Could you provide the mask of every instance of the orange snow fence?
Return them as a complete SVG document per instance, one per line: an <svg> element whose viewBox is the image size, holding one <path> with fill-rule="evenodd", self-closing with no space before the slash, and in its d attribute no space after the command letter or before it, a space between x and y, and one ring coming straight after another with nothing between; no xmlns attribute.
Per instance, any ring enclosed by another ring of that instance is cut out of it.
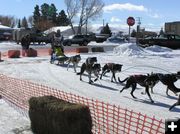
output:
<svg viewBox="0 0 180 134"><path fill-rule="evenodd" d="M20 50L8 50L8 58L19 58L20 56Z"/></svg>
<svg viewBox="0 0 180 134"><path fill-rule="evenodd" d="M44 96L51 95L58 98L71 103L81 104L85 105L89 107L92 119L93 126L92 130L93 134L164 134L165 132L165 124L163 120L162 119L158 119L154 117L151 117L147 115L115 105L92 99L91 97L91 99L70 93L65 92L63 91L39 84L30 82L26 80L22 80L15 78L9 77L5 75L0 74L0 94L4 100L5 100L15 108L19 111L28 116L29 105L28 100L32 97Z"/></svg>

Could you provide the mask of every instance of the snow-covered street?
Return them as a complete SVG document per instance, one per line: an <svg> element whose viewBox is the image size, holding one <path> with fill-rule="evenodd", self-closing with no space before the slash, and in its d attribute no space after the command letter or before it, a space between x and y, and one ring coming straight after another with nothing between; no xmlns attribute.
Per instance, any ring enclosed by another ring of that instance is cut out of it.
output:
<svg viewBox="0 0 180 134"><path fill-rule="evenodd" d="M34 57L36 58L25 57L13 59L6 59L2 62L0 62L0 68L1 74L4 74L8 76L22 79L31 81L37 83L41 83L50 87L53 87L66 92L70 92L84 97L96 99L100 101L106 102L112 104L118 105L124 108L145 114L149 116L154 116L159 119L176 118L180 118L180 107L178 106L171 111L168 110L170 106L176 102L177 98L170 90L169 92L171 96L167 96L165 92L167 88L160 81L154 88L154 94L151 94L152 98L155 102L154 104L151 103L147 95L143 95L140 93L144 91L144 88L138 85L137 91L135 89L134 95L138 98L134 100L130 94L131 89L124 90L121 94L119 91L123 88L124 84L117 83L113 83L110 81L111 73L107 73L106 77L93 83L92 85L88 84L88 78L86 74L82 76L83 81L79 81L79 76L75 73L71 65L68 71L67 70L66 65L61 66L61 65L50 64L49 62L50 56L45 56L43 57ZM155 46L148 48L144 49L139 47L133 43L126 43L124 44L119 44L115 47L113 51L107 51L104 53L82 53L81 56L82 59L77 69L79 73L81 64L85 61L87 57L95 56L102 67L106 63L112 62L114 63L118 63L123 65L121 73L117 73L116 77L120 77L120 79L124 79L130 75L137 74L145 74L153 72L156 73L175 73L180 70L179 66L180 64L180 50L173 50L166 48ZM0 119L5 119L9 118L9 120L14 119L7 113L0 113ZM0 43L0 49L6 47L13 49L16 45ZM0 107L1 111L6 111L7 105L4 101L1 100ZM13 116L15 116L19 119L24 118L16 112L13 112ZM28 122L26 119L23 119L24 123L20 124L21 127L25 127ZM5 121L0 122L0 130L2 130ZM180 89L180 80L174 84ZM104 42L104 45L108 45L108 42ZM75 54L67 54L68 57ZM7 131L3 131L8 133L10 129ZM99 45L97 44L90 44L91 45ZM13 130L15 126L14 127L10 130Z"/></svg>

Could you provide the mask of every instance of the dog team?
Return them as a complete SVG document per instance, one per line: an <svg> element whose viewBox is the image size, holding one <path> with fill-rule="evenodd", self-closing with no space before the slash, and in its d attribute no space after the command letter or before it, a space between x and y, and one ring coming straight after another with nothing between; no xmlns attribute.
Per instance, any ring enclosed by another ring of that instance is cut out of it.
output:
<svg viewBox="0 0 180 134"><path fill-rule="evenodd" d="M145 75L144 74L136 75L132 75L122 80L118 77L118 82L121 83L126 82L125 86L120 90L120 93L124 91L123 90L131 87L132 89L130 93L132 97L136 99L136 98L133 94L138 84L143 87L145 88L145 94L146 92L148 96L152 103L154 103L153 99L152 99L150 94L149 89L151 89L151 93L153 93L153 87L159 82L167 86L166 92L167 96L168 94L169 89L171 91L177 96L177 92L178 94L180 92L180 88L177 88L174 84L179 78L180 80L180 71L176 73L167 74L157 73L153 73ZM123 65L122 64L110 63L106 63L102 68L102 72L100 75L101 70L101 66L98 62L97 64L97 57L88 57L85 62L81 65L80 72L78 72L78 74L76 69L78 65L81 60L81 56L79 55L74 55L76 56L67 57L66 55L66 58L56 58L55 60L59 61L58 62L58 64L67 62L67 71L71 62L73 64L74 72L78 75L80 75L80 79L82 82L82 76L85 71L88 73L89 83L90 84L91 84L99 79L99 75L101 80L106 73L110 72L112 73L111 82L114 82L114 80L117 84L117 80L115 75L117 72L121 72L122 67ZM179 97L176 103L172 105L169 109L170 110L175 107L175 106L180 105L180 94ZM95 78L96 79L92 80L92 74L94 74Z"/></svg>

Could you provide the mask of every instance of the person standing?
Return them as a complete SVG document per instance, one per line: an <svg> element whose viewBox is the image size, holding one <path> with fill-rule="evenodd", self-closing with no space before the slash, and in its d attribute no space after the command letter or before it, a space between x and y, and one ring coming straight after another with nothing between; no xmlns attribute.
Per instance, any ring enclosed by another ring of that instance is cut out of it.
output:
<svg viewBox="0 0 180 134"><path fill-rule="evenodd" d="M23 56L26 56L28 52L30 44L30 35L28 34L24 36L23 36L21 40L22 52Z"/></svg>
<svg viewBox="0 0 180 134"><path fill-rule="evenodd" d="M52 41L52 46L51 44L52 48L52 51L51 56L50 63L53 63L56 58L59 57L66 57L64 53L63 39L64 39L60 31L61 30L57 30L57 31L54 35Z"/></svg>
<svg viewBox="0 0 180 134"><path fill-rule="evenodd" d="M28 34L24 36L23 36L21 40L21 45L23 50L28 50L29 49L30 41L30 35Z"/></svg>

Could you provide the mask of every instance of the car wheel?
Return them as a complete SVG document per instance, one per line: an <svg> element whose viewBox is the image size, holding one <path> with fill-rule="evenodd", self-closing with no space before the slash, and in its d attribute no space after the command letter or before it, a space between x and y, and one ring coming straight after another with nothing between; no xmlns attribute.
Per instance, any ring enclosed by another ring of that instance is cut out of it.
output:
<svg viewBox="0 0 180 134"><path fill-rule="evenodd" d="M88 44L87 40L86 42L85 40L83 43L84 46L87 46Z"/></svg>
<svg viewBox="0 0 180 134"><path fill-rule="evenodd" d="M71 46L71 42L69 40L67 43L68 46Z"/></svg>
<svg viewBox="0 0 180 134"><path fill-rule="evenodd" d="M68 44L65 42L63 42L63 46L66 46Z"/></svg>

